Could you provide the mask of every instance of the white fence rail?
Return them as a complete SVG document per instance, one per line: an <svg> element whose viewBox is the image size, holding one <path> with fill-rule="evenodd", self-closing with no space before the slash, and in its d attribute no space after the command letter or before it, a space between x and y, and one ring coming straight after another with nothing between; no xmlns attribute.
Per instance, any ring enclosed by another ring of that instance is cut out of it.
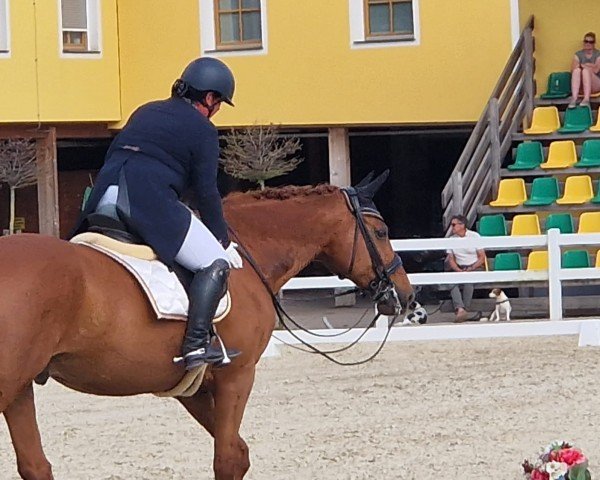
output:
<svg viewBox="0 0 600 480"><path fill-rule="evenodd" d="M549 320L559 320L563 319L562 304L562 282L568 280L585 280L600 279L600 268L583 268L561 269L561 248L573 246L600 246L600 234L561 234L558 229L550 229L546 235L466 238L443 238L392 240L393 249L400 253L410 251L443 250L458 248L475 248L489 250L532 249L548 249L548 270L532 271L523 270L507 271L415 273L408 276L413 285L452 284L463 283L515 283L538 281L548 283L549 311ZM285 284L281 290L315 289L326 288L351 287L353 283L346 279L341 280L333 276L317 277L295 278Z"/></svg>

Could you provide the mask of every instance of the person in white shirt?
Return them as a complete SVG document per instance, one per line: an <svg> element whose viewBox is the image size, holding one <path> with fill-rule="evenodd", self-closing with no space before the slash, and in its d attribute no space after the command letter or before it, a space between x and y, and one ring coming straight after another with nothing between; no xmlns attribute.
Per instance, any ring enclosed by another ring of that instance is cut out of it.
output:
<svg viewBox="0 0 600 480"><path fill-rule="evenodd" d="M486 258L484 249L466 248L455 249L447 250L446 264L449 270L457 272L465 272L485 269L484 268ZM456 315L455 322L463 322L470 319L467 310L470 306L474 289L473 284L462 284L462 294L461 291L461 285L453 285L451 289L451 296ZM451 220L452 238L477 237L481 236L478 233L467 229L467 219L462 215L454 215Z"/></svg>

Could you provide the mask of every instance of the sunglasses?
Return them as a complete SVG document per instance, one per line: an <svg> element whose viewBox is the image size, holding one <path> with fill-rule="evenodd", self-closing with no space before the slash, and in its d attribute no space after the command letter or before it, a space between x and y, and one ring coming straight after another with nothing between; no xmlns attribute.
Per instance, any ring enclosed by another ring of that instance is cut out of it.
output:
<svg viewBox="0 0 600 480"><path fill-rule="evenodd" d="M585 39L584 38L583 43L588 44L594 44L595 42L595 40L591 40Z"/></svg>

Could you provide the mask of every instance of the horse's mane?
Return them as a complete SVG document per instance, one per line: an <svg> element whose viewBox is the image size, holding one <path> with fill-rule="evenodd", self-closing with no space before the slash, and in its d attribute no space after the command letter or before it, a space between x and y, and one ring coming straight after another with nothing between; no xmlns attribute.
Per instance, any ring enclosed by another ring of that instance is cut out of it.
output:
<svg viewBox="0 0 600 480"><path fill-rule="evenodd" d="M339 187L327 184L320 184L316 186L289 186L274 188L269 187L263 190L250 191L246 192L234 192L228 195L225 199L227 202L246 201L250 199L259 200L267 199L272 200L283 200L300 197L316 195L324 195L334 193L339 191Z"/></svg>

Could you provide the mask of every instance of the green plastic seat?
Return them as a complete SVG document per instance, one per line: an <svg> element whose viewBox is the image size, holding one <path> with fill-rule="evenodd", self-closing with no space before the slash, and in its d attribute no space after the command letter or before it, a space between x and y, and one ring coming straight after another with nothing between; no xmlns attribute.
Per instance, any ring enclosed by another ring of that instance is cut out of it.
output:
<svg viewBox="0 0 600 480"><path fill-rule="evenodd" d="M479 222L479 226L478 231L481 236L506 236L507 234L506 224L505 217L501 214L494 215L490 215L482 216Z"/></svg>
<svg viewBox="0 0 600 480"><path fill-rule="evenodd" d="M562 268L590 268L589 256L587 250L569 250L562 253Z"/></svg>
<svg viewBox="0 0 600 480"><path fill-rule="evenodd" d="M537 168L544 160L544 156L542 144L539 142L522 142L517 147L515 162L507 167L510 170L529 170Z"/></svg>
<svg viewBox="0 0 600 480"><path fill-rule="evenodd" d="M562 234L570 234L574 233L574 228L573 221L572 217L570 213L559 213L555 214L551 214L547 217L545 225L546 232L552 228L558 228Z"/></svg>
<svg viewBox="0 0 600 480"><path fill-rule="evenodd" d="M569 97L571 90L571 72L551 72L548 78L547 92L539 96L544 99L557 99Z"/></svg>
<svg viewBox="0 0 600 480"><path fill-rule="evenodd" d="M87 186L84 191L82 197L81 211L83 211L89 199L92 189L92 187L88 186Z"/></svg>
<svg viewBox="0 0 600 480"><path fill-rule="evenodd" d="M590 201L591 203L598 204L600 203L600 180L598 180L596 190L596 194Z"/></svg>
<svg viewBox="0 0 600 480"><path fill-rule="evenodd" d="M591 168L600 166L600 140L592 139L584 141L582 148L581 155L581 159L573 166L580 168Z"/></svg>
<svg viewBox="0 0 600 480"><path fill-rule="evenodd" d="M524 202L524 205L529 206L538 206L549 205L555 202L559 195L559 185L557 179L553 177L538 177L533 180L531 189L530 198Z"/></svg>
<svg viewBox="0 0 600 480"><path fill-rule="evenodd" d="M578 133L583 132L589 129L593 122L591 110L589 106L578 106L575 108L565 110L564 126L557 131L562 134L571 133Z"/></svg>
<svg viewBox="0 0 600 480"><path fill-rule="evenodd" d="M496 255L494 263L494 271L521 270L522 268L522 263L520 254L516 252L510 252L506 253L500 253Z"/></svg>

